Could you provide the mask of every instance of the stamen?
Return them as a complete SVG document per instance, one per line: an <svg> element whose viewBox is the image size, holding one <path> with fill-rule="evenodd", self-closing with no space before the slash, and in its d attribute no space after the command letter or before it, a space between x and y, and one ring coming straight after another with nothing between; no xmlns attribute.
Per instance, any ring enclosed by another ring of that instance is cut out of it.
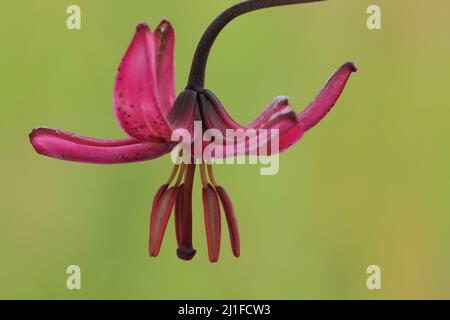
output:
<svg viewBox="0 0 450 320"><path fill-rule="evenodd" d="M210 180L213 186L216 187L218 186L218 184L215 178L213 171L212 165L207 165L208 173Z"/></svg>
<svg viewBox="0 0 450 320"><path fill-rule="evenodd" d="M182 193L177 202L178 205L176 209L175 223L178 236L177 239L178 245L177 254L180 259L185 260L191 260L194 256L196 252L192 244L192 190L196 164L186 165L184 183L179 187Z"/></svg>
<svg viewBox="0 0 450 320"><path fill-rule="evenodd" d="M185 165L184 163L180 165L180 169L177 180L175 184L176 187L178 187L181 183L182 182L184 177L185 177L185 175L186 163Z"/></svg>
<svg viewBox="0 0 450 320"><path fill-rule="evenodd" d="M181 165L181 168L180 175L183 176L184 167L183 169L184 164L176 164L173 169L170 175L166 184L169 185L171 184L175 177L179 169ZM183 154L183 150L181 147L178 157L177 161L178 160L182 159ZM179 184L177 179L177 185ZM180 177L177 178L180 179Z"/></svg>
<svg viewBox="0 0 450 320"><path fill-rule="evenodd" d="M233 253L236 257L240 257L240 243L238 230L236 218L234 213L234 209L231 201L229 196L223 187L219 186L214 176L212 165L207 165L208 172L210 180L219 198L223 208L227 222L230 237L230 241Z"/></svg>
<svg viewBox="0 0 450 320"><path fill-rule="evenodd" d="M203 188L207 188L208 186L208 182L205 168L205 164L203 163L201 163L200 166L201 180Z"/></svg>
<svg viewBox="0 0 450 320"><path fill-rule="evenodd" d="M169 185L171 184L175 177L177 173L180 166L181 165L174 165L174 167L171 173L171 175L170 175L166 184Z"/></svg>
<svg viewBox="0 0 450 320"><path fill-rule="evenodd" d="M207 239L208 251L209 258L210 262L214 263L218 261L220 252L221 234L221 215L220 210L219 199L214 187L209 183L202 191L204 210L205 223Z"/></svg>

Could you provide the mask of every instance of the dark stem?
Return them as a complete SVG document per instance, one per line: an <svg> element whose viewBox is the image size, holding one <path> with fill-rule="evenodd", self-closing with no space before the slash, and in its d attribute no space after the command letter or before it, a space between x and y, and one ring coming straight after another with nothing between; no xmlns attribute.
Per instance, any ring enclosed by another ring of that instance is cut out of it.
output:
<svg viewBox="0 0 450 320"><path fill-rule="evenodd" d="M209 54L216 39L219 34L227 24L237 17L247 13L261 9L279 6L325 1L326 0L246 0L231 7L219 15L209 26L203 35L197 47L193 60L189 77L187 88L196 89L204 89L205 77L205 72Z"/></svg>

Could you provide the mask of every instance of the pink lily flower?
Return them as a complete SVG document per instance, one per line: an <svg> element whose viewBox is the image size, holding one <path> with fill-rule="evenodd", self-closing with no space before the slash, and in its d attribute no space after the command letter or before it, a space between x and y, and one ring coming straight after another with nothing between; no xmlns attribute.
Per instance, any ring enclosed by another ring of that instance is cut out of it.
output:
<svg viewBox="0 0 450 320"><path fill-rule="evenodd" d="M151 160L170 153L179 143L171 140L172 133L179 128L185 128L192 132L194 121L202 121L203 130L216 129L223 133L228 129L277 129L279 133L279 152L283 152L293 145L308 131L324 118L338 100L352 72L357 71L353 63L347 62L337 69L313 101L299 114L292 110L286 97L278 97L250 124L242 125L232 119L218 99L212 92L204 88L204 80L207 58L213 43L220 31L234 18L248 12L274 6L316 1L320 0L249 0L238 4L225 11L211 24L197 47L188 84L185 90L176 96L174 69L175 32L170 22L163 19L153 32L143 22L139 25L119 68L114 89L114 110L117 120L128 137L120 140L105 140L85 137L61 130L41 127L33 129L29 140L38 154L62 160L98 164L116 164ZM178 245L177 254L180 259L191 260L196 253L192 243L192 193L196 164L191 163L176 164L166 183L161 186L154 197L150 221L149 256L158 256L165 231L172 211L174 211L176 235ZM219 258L221 235L221 206L223 208L229 232L233 254L238 258L240 254L239 233L232 203L225 189L216 182L211 165L200 164L200 171L203 188L203 199L209 260L216 263ZM234 156L241 147L236 144L233 151L223 153L225 157Z"/></svg>

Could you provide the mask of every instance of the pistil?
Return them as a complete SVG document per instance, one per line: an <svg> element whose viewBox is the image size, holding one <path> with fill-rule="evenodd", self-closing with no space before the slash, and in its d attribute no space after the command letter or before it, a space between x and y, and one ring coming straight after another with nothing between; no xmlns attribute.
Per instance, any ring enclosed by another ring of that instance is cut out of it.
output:
<svg viewBox="0 0 450 320"><path fill-rule="evenodd" d="M175 207L175 223L177 242L178 243L177 256L183 260L191 260L197 252L193 247L192 242L192 193L195 170L195 164L185 164L184 183L179 186L179 190Z"/></svg>

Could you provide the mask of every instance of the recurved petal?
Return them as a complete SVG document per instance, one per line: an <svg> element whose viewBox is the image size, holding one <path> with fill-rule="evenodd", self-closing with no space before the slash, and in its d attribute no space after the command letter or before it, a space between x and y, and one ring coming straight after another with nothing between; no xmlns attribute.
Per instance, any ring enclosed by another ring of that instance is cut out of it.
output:
<svg viewBox="0 0 450 320"><path fill-rule="evenodd" d="M265 124L263 128L267 128L268 132L267 136L268 140L265 146L263 140L260 140L260 145L259 149L267 153L267 155L271 155L283 152L292 146L302 138L305 131L304 129L304 125L295 118L295 113L293 111L286 113L281 113L275 116Z"/></svg>
<svg viewBox="0 0 450 320"><path fill-rule="evenodd" d="M270 120L274 119L279 116L284 114L288 114L293 112L289 105L288 98L284 96L279 96L274 99L266 108L254 121L247 125L247 127L256 128L261 128L268 125L267 124Z"/></svg>
<svg viewBox="0 0 450 320"><path fill-rule="evenodd" d="M240 257L240 244L239 235L236 216L235 217L233 205L227 193L224 188L220 186L216 186L215 188L221 202L224 211L228 226L231 246L233 253L236 257Z"/></svg>
<svg viewBox="0 0 450 320"><path fill-rule="evenodd" d="M274 120L277 121L284 119L289 119L295 121L295 114L289 105L288 99L284 96L280 96L274 99L254 121L247 125L241 125L231 117L218 99L212 92L207 90L204 94L201 94L199 98L202 117L206 129L213 128L217 129L225 135L226 129L247 129L251 128L254 129L267 128L271 127Z"/></svg>
<svg viewBox="0 0 450 320"><path fill-rule="evenodd" d="M316 125L331 109L335 104L340 96L351 74L352 73L357 71L357 69L353 63L347 62L335 71L334 73L320 92L307 108L298 115L298 120L304 124L305 131L307 131Z"/></svg>
<svg viewBox="0 0 450 320"><path fill-rule="evenodd" d="M149 255L153 257L158 256L161 246L162 242L169 218L176 200L178 192L178 187L172 187L168 189L164 190L164 186L162 186L159 191L155 196L151 214L150 225L149 251Z"/></svg>
<svg viewBox="0 0 450 320"><path fill-rule="evenodd" d="M304 130L303 124L297 120L296 114L292 110L289 105L287 98L283 97L279 97L254 121L248 126L241 126L233 125L225 112L222 112L219 104L208 103L209 99L202 98L201 108L205 127L209 129L215 128L222 132L224 137L222 141L217 142L216 140L205 147L207 160L216 159L227 157L249 155L271 155L284 151L294 144L303 136ZM211 158L208 151L214 149ZM228 118L228 121L222 121L223 118ZM230 128L235 129L231 131L226 131Z"/></svg>
<svg viewBox="0 0 450 320"><path fill-rule="evenodd" d="M204 209L205 223L207 239L209 260L213 263L218 261L220 252L221 230L221 222L219 200L217 195L213 187L209 184L208 186L203 188L203 199Z"/></svg>
<svg viewBox="0 0 450 320"><path fill-rule="evenodd" d="M334 105L342 92L351 73L357 70L353 63L349 62L340 67L333 75L313 102L301 113L297 116L290 107L286 97L278 97L252 122L246 126L241 125L232 118L212 92L207 91L199 95L199 104L205 129L218 129L224 137L222 146L215 142L209 144L214 147L213 157L207 156L207 160L240 155L272 154L285 151L299 140L305 132L318 123ZM244 139L239 140L226 134L228 129L233 129L236 137L236 129L244 130ZM249 137L250 129L269 129L265 136L258 131L258 140Z"/></svg>
<svg viewBox="0 0 450 320"><path fill-rule="evenodd" d="M169 152L173 148L173 144L169 144L164 142L143 142L132 138L117 140L102 140L80 136L72 133L59 130L41 127L33 130L30 135L30 141L37 153L45 156L68 161L103 164L113 164L135 162L149 160L159 157Z"/></svg>
<svg viewBox="0 0 450 320"><path fill-rule="evenodd" d="M176 88L174 66L174 54L175 32L171 24L168 20L163 19L153 34L155 45L156 73L159 96L159 103L162 110L166 115L170 111L174 102L176 95Z"/></svg>
<svg viewBox="0 0 450 320"><path fill-rule="evenodd" d="M119 123L129 136L144 141L154 140L154 137L170 140L171 131L166 118L166 113L161 106L159 102L159 93L156 63L156 49L154 36L147 25L142 23L137 26L135 35L121 63L116 79L114 94L114 110Z"/></svg>

